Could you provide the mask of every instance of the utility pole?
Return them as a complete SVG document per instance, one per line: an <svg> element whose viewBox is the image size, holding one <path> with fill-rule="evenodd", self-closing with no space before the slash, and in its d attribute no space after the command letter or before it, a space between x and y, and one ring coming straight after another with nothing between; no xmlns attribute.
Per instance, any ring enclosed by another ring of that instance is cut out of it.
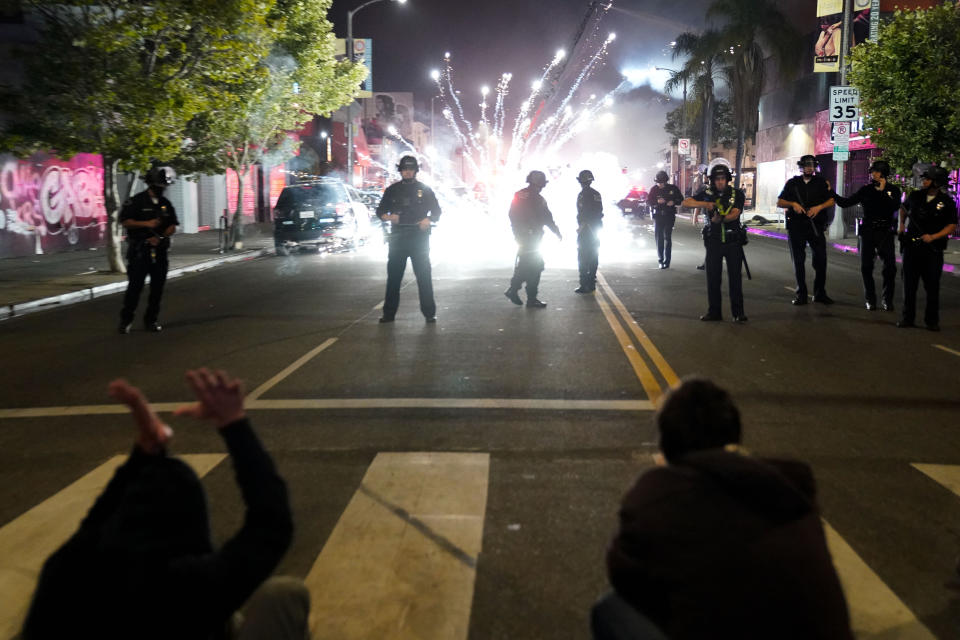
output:
<svg viewBox="0 0 960 640"><path fill-rule="evenodd" d="M852 21L852 0L844 0L843 7L843 21L839 62L840 66L840 86L847 86L847 57L849 50ZM846 235L846 226L842 214L835 214L833 222L830 228L830 238L835 239L843 239ZM838 195L844 196L845 174L845 162L837 160L836 165L836 182L834 189Z"/></svg>

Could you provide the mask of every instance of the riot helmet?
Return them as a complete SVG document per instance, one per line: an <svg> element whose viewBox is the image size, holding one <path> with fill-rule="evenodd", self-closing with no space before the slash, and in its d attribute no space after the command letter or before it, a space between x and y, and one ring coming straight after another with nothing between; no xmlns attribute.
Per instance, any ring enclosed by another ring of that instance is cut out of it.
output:
<svg viewBox="0 0 960 640"><path fill-rule="evenodd" d="M534 170L529 172L526 178L526 181L529 185L543 187L548 183L545 173L538 170Z"/></svg>
<svg viewBox="0 0 960 640"><path fill-rule="evenodd" d="M588 184L593 182L595 178L590 170L582 170L577 177L578 182L582 184Z"/></svg>
<svg viewBox="0 0 960 640"><path fill-rule="evenodd" d="M819 163L814 155L807 154L801 157L797 163L797 166L802 169L806 166L810 165L814 166L815 170L819 170Z"/></svg>
<svg viewBox="0 0 960 640"><path fill-rule="evenodd" d="M722 176L726 179L728 184L732 181L732 175L730 169L725 165L721 164L717 164L710 170L709 177L710 182L714 183L717 178Z"/></svg>
<svg viewBox="0 0 960 640"><path fill-rule="evenodd" d="M934 165L924 170L920 177L926 178L931 180L934 186L939 188L946 186L949 180L949 174L945 168Z"/></svg>
<svg viewBox="0 0 960 640"><path fill-rule="evenodd" d="M153 188L157 188L161 190L173 184L176 178L175 172L171 167L165 166L156 166L148 170L145 174L143 178L147 185Z"/></svg>
<svg viewBox="0 0 960 640"><path fill-rule="evenodd" d="M889 177L891 170L890 166L888 162L884 160L875 160L871 165L869 169L870 173L876 172L880 173L883 178Z"/></svg>
<svg viewBox="0 0 960 640"><path fill-rule="evenodd" d="M419 167L417 159L411 155L404 155L400 160L397 166L397 170L401 172L405 170L409 170L418 171Z"/></svg>
<svg viewBox="0 0 960 640"><path fill-rule="evenodd" d="M656 174L655 179L655 183L659 183L664 184L669 182L669 175L665 171L661 170Z"/></svg>

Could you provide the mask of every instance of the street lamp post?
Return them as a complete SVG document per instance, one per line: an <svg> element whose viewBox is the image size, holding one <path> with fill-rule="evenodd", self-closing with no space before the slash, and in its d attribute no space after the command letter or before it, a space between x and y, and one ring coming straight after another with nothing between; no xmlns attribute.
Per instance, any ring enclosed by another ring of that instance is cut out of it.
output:
<svg viewBox="0 0 960 640"><path fill-rule="evenodd" d="M686 74L682 74L683 86L683 104L681 114L681 131L684 137L687 137L686 118L687 92L687 78ZM680 187L682 195L686 196L685 186L686 178L686 165L685 167L686 158L682 161L684 165L681 170L681 183ZM680 74L682 73L674 69L659 67L655 67L655 69L669 72L675 74Z"/></svg>
<svg viewBox="0 0 960 640"><path fill-rule="evenodd" d="M322 131L320 134L321 139L324 140L325 152L325 160L328 164L331 160L331 141L328 132Z"/></svg>
<svg viewBox="0 0 960 640"><path fill-rule="evenodd" d="M354 101L352 98L347 107L347 156L346 167L348 178L348 183L353 186L354 182L353 115L353 107ZM346 50L348 59L351 63L355 62L354 57L354 45L352 21L355 14L366 7L376 3L385 1L387 0L369 0L356 8L347 12L347 29ZM394 0L399 4L405 4L406 0Z"/></svg>

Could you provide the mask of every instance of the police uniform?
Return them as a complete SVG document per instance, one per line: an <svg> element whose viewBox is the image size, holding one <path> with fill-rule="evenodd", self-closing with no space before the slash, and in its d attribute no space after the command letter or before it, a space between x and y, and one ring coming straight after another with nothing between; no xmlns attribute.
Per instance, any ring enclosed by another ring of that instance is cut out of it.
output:
<svg viewBox="0 0 960 640"><path fill-rule="evenodd" d="M516 192L510 207L509 216L514 236L518 245L518 250L514 273L510 285L510 290L517 291L526 282L527 301L529 306L536 301L541 275L545 265L539 250L539 246L543 236L544 225L559 236L559 230L544 198L530 186Z"/></svg>
<svg viewBox="0 0 960 640"><path fill-rule="evenodd" d="M701 202L714 202L716 206L715 210L706 212L708 223L703 229L704 242L706 250L705 264L708 292L708 312L704 319L720 319L722 315L722 304L721 293L723 263L726 259L731 310L734 320L745 319L742 285L742 274L743 252L741 242L741 220L713 222L710 218L716 215L725 216L735 209L743 211L745 200L744 192L728 184L723 191L719 191L712 184L692 196L693 200Z"/></svg>
<svg viewBox="0 0 960 640"><path fill-rule="evenodd" d="M676 218L677 206L683 199L681 192L674 184L655 184L648 193L647 203L651 209L655 225L655 234L658 258L658 263L665 268L669 268L672 251L672 233ZM664 200L664 204L659 203L660 198ZM667 204L671 202L675 203L673 205Z"/></svg>
<svg viewBox="0 0 960 640"><path fill-rule="evenodd" d="M877 300L873 271L875 259L879 256L883 264L881 293L884 310L891 310L893 306L895 284L897 269L894 242L894 229L896 222L896 216L901 203L902 193L899 187L887 182L884 189L880 189L877 183L870 181L849 198L834 194L834 199L838 205L845 208L860 204L863 210L863 217L858 229L859 251L866 306L869 310L876 306Z"/></svg>
<svg viewBox="0 0 960 640"><path fill-rule="evenodd" d="M581 289L585 291L594 291L596 287L596 277L598 266L599 234L602 227L602 199L600 193L591 187L584 185L577 198L578 248L579 281Z"/></svg>
<svg viewBox="0 0 960 640"><path fill-rule="evenodd" d="M790 253L794 265L796 285L796 304L805 304L809 296L805 278L806 244L810 246L814 272L814 301L830 302L825 289L827 259L825 229L829 220L828 208L822 210L812 218L788 208L786 223ZM815 174L807 182L802 175L793 177L785 183L778 199L798 203L806 210L824 203L831 199L833 193L829 182L819 175Z"/></svg>
<svg viewBox="0 0 960 640"><path fill-rule="evenodd" d="M383 315L385 321L393 320L399 305L400 289L408 257L411 261L417 282L421 313L429 320L436 316L436 308L432 284L432 270L429 252L430 229L422 230L419 226L420 221L427 219L434 223L440 219L441 210L435 195L430 187L414 179L395 183L386 189L376 211L381 220L388 214L399 215L399 222L391 224L387 269L387 281Z"/></svg>
<svg viewBox="0 0 960 640"><path fill-rule="evenodd" d="M127 229L127 266L128 286L125 292L121 314L121 328L128 326L133 320L146 277L150 276L150 289L147 307L144 316L144 325L148 327L155 325L159 317L160 305L168 270L168 254L170 239L165 233L170 227L180 225L175 210L169 200L162 196L155 197L148 189L135 195L124 203L119 218L121 224L127 220L142 222L156 219L160 222L155 228L133 227ZM155 246L148 241L152 238L160 238Z"/></svg>
<svg viewBox="0 0 960 640"><path fill-rule="evenodd" d="M918 284L922 279L926 294L925 323L928 328L935 330L939 328L939 286L944 262L943 255L948 242L946 236L927 244L920 239L921 235L938 233L948 226L957 224L958 220L956 205L952 198L941 190L932 198L928 199L928 189L913 191L907 198L903 206L910 220L901 243L903 254L904 299L900 325L912 326L915 318Z"/></svg>

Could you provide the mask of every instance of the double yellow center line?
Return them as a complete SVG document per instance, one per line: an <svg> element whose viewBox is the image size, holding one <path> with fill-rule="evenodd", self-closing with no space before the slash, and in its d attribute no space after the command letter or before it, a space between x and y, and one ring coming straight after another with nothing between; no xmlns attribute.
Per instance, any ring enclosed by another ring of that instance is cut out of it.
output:
<svg viewBox="0 0 960 640"><path fill-rule="evenodd" d="M679 383L679 378L647 335L636 322L602 275L598 274L598 294L596 298L603 313L650 400L655 406L664 391L654 372L642 355L641 350L659 374L667 389Z"/></svg>

